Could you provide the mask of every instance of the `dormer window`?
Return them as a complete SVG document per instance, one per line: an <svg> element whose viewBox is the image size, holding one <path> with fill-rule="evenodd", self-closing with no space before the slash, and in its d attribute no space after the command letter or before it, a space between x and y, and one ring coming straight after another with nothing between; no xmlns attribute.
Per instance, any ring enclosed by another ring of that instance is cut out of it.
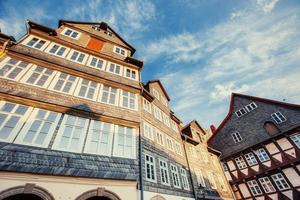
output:
<svg viewBox="0 0 300 200"><path fill-rule="evenodd" d="M253 102L245 106L245 107L247 110L249 112L257 108L257 104L256 106L255 102Z"/></svg>
<svg viewBox="0 0 300 200"><path fill-rule="evenodd" d="M245 108L241 108L241 109L235 112L235 114L238 116L236 117L240 117L246 114L247 112Z"/></svg>
<svg viewBox="0 0 300 200"><path fill-rule="evenodd" d="M80 33L69 28L65 28L63 32L63 36L64 35L73 39L78 39L80 35Z"/></svg>
<svg viewBox="0 0 300 200"><path fill-rule="evenodd" d="M93 25L92 28L97 31L100 31L101 30L99 25Z"/></svg>
<svg viewBox="0 0 300 200"><path fill-rule="evenodd" d="M239 132L234 132L233 134L232 132L232 137L235 143L238 143L242 141L243 140Z"/></svg>
<svg viewBox="0 0 300 200"><path fill-rule="evenodd" d="M272 119L278 124L279 124L286 121L286 119L281 112L277 111L277 112L271 114Z"/></svg>
<svg viewBox="0 0 300 200"><path fill-rule="evenodd" d="M126 57L127 55L126 50L120 47L116 46L114 46L114 53L116 53Z"/></svg>
<svg viewBox="0 0 300 200"><path fill-rule="evenodd" d="M113 35L113 33L108 31L104 31L105 34L112 37Z"/></svg>

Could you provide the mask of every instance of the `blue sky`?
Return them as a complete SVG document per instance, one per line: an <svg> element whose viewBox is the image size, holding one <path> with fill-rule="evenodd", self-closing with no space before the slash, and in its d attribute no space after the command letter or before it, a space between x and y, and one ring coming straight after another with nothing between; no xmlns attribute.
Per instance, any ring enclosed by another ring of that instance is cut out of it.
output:
<svg viewBox="0 0 300 200"><path fill-rule="evenodd" d="M144 82L150 79L161 79L171 98L171 107L175 112L185 123L196 118L204 128L212 124L218 125L225 116L228 110L230 96L231 92L236 92L290 102L300 104L300 0L251 0L247 1L233 0L168 0L144 1L140 0L120 1L86 1L80 0L65 1L61 0L37 1L33 0L29 1L1 0L0 5L0 25L2 32L12 35L18 38L25 33L25 20L30 19L45 25L56 28L59 19L64 19L84 21L106 21L138 50L135 56L145 62L142 76Z"/></svg>

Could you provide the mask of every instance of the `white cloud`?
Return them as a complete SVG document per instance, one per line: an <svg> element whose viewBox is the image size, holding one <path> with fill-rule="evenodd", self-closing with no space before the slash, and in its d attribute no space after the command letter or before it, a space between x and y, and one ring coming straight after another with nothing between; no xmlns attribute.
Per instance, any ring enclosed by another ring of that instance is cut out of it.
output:
<svg viewBox="0 0 300 200"><path fill-rule="evenodd" d="M300 96L299 83L294 83L300 75L300 24L299 7L277 9L276 13L271 11L278 1L261 1L244 10L237 11L223 22L206 30L193 33L186 32L157 40L145 46L146 57L149 61L167 58L167 65L172 67L173 73L166 71L161 72L162 80L169 92L173 103L174 109L185 122L195 118L206 127L211 123L219 124L227 111L229 98L232 92L243 93L281 100L285 98L290 102L299 103Z"/></svg>

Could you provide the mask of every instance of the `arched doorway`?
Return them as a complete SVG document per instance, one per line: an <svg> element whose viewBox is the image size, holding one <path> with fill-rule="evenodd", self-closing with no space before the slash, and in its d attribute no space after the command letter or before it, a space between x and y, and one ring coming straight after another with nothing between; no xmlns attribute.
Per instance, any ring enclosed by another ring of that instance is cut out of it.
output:
<svg viewBox="0 0 300 200"><path fill-rule="evenodd" d="M0 192L0 200L54 200L53 196L45 189L35 185L35 184L28 183L22 186L18 186L11 188L9 188L5 190Z"/></svg>
<svg viewBox="0 0 300 200"><path fill-rule="evenodd" d="M96 188L98 189L91 190L84 193L77 197L75 200L121 200L121 198L116 194L115 193L105 189L106 188Z"/></svg>

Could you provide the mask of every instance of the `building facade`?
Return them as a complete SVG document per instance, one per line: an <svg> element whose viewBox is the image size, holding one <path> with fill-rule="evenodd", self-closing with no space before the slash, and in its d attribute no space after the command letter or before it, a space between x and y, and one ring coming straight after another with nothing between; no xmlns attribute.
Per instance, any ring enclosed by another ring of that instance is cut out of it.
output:
<svg viewBox="0 0 300 200"><path fill-rule="evenodd" d="M300 189L300 129L300 106L272 100L256 97L239 94L232 94L229 112L227 116L217 129L213 128L213 135L208 142L210 146L222 152L221 160L223 163L227 178L230 182L233 191L237 199L299 199Z"/></svg>
<svg viewBox="0 0 300 200"><path fill-rule="evenodd" d="M233 199L229 192L227 182L217 181L207 187L211 195L201 196L195 180L195 169L199 167L212 173L215 178L223 176L218 160L218 152L207 147L204 141L197 146L205 151L211 161L207 162L201 158L189 159L188 144L184 136L187 127L195 125L189 124L181 133L182 123L169 108L170 97L159 80L153 80L144 85L141 80L141 73L143 62L133 57L136 50L108 25L103 22L97 23L60 20L56 30L32 21L27 21L27 32L19 41L0 32L0 200L28 199L35 200L132 200L137 199L154 200ZM203 135L206 141L208 135Z"/></svg>

